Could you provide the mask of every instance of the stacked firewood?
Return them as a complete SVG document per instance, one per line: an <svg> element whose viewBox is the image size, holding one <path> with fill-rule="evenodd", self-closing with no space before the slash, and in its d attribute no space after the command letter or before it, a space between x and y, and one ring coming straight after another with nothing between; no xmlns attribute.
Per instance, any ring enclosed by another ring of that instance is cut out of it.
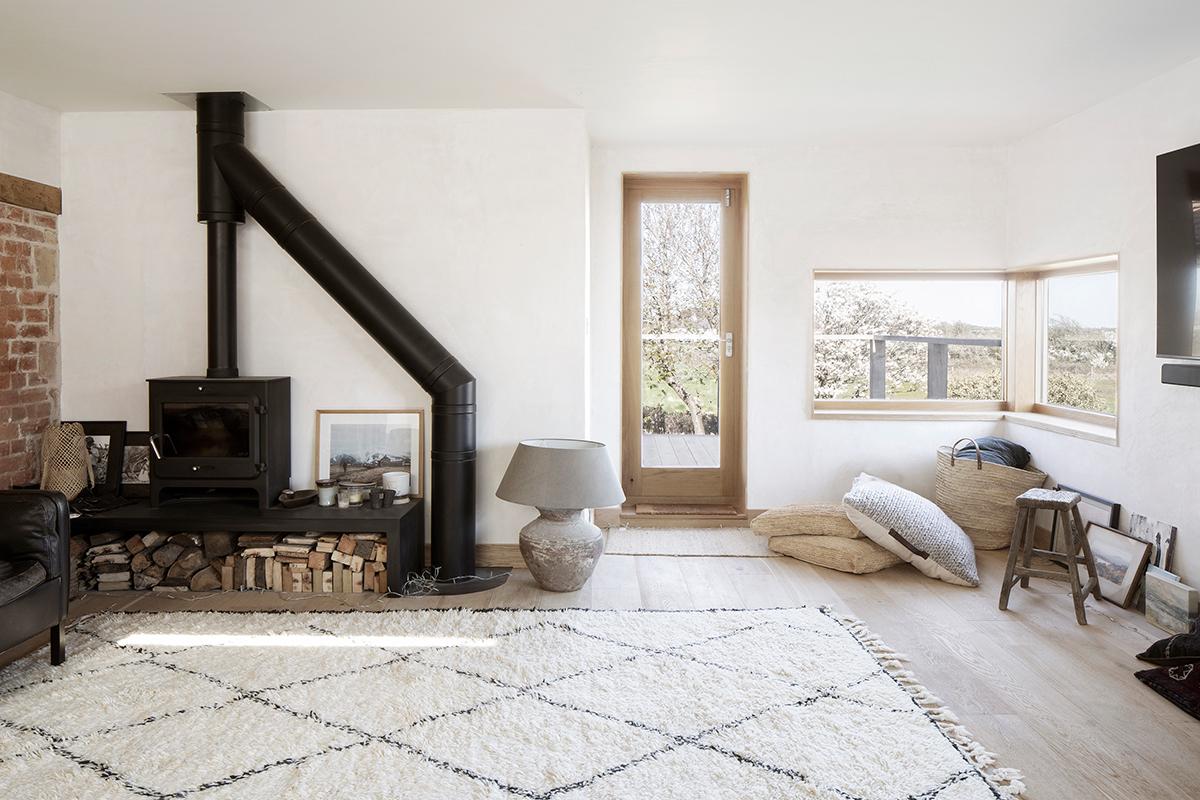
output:
<svg viewBox="0 0 1200 800"><path fill-rule="evenodd" d="M237 538L238 552L225 558L221 570L221 588L226 589L263 589L294 592L333 592L360 593L364 591L387 592L386 567L387 547L384 535L375 533L327 534L310 534L301 535L243 534Z"/></svg>
<svg viewBox="0 0 1200 800"><path fill-rule="evenodd" d="M387 537L378 533L328 534L309 533L296 535L212 533L199 534L151 532L131 535L108 533L78 538L72 549L79 552L79 583L86 588L102 590L151 589L156 591L262 589L292 592L386 592Z"/></svg>

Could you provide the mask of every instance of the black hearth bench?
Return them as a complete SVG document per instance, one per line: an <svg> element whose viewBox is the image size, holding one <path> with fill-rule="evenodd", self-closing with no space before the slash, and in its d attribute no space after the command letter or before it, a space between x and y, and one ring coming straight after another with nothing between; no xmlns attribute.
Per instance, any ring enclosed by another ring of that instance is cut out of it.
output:
<svg viewBox="0 0 1200 800"><path fill-rule="evenodd" d="M179 500L153 507L145 500L100 513L83 515L71 521L71 534L158 531L168 533L194 533L221 532L246 533L385 533L387 538L387 581L390 592L402 593L410 574L423 572L425 528L423 500L413 499L406 503L380 509L366 507L346 509L320 507L314 504L290 509L278 505L263 511L252 504L209 500L198 501Z"/></svg>

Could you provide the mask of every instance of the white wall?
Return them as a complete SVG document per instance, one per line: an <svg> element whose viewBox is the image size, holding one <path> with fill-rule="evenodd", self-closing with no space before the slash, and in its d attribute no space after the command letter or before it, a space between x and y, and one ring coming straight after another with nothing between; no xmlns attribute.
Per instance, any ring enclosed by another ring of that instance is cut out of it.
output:
<svg viewBox="0 0 1200 800"><path fill-rule="evenodd" d="M1200 61L1195 61L1025 139L1011 147L1008 262L1019 265L1110 252L1120 253L1120 444L1112 447L1036 431L1008 429L1037 450L1042 466L1058 478L1120 502L1127 508L1179 526L1178 570L1193 582L1200 580L1200 507L1196 494L1200 471L1200 390L1160 384L1161 361L1155 358L1156 258L1155 156L1200 141Z"/></svg>
<svg viewBox="0 0 1200 800"><path fill-rule="evenodd" d="M0 172L58 187L60 178L59 160L60 116L57 111L0 92Z"/></svg>
<svg viewBox="0 0 1200 800"><path fill-rule="evenodd" d="M494 492L518 439L533 436L581 436L584 429L587 138L581 111L371 111L367 112L267 112L248 116L248 144L308 207L478 378L479 418L478 528L480 542L512 541L532 512L495 499ZM179 112L70 113L63 116L62 326L64 418L127 419L135 430L147 424L146 377L201 373L205 365L205 230L196 221L194 115L183 108ZM239 259L240 365L242 374L280 374L292 376L293 486L310 485L314 463L314 411L319 408L428 408L428 396L253 222L241 230Z"/></svg>
<svg viewBox="0 0 1200 800"><path fill-rule="evenodd" d="M812 420L806 382L811 369L811 275L814 269L886 267L913 268L995 268L1003 265L1006 186L1004 152L995 148L876 149L787 147L733 149L599 146L592 150L591 265L592 388L591 436L616 445L620 443L621 177L624 172L744 172L749 174L747 398L748 507L763 508L786 503L841 499L854 475L865 469L927 494L932 492L935 448L963 436L994 432L995 422L883 422Z"/></svg>

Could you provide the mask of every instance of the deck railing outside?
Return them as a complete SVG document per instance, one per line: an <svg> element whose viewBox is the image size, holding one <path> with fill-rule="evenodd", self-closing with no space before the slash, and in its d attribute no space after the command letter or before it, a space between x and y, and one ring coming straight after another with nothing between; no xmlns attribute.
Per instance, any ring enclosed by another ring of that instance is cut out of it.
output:
<svg viewBox="0 0 1200 800"><path fill-rule="evenodd" d="M870 342L869 399L886 399L887 342L925 343L927 347L927 399L947 399L949 379L949 346L1001 347L1003 342L999 339L892 335L863 335L859 336L817 336L821 339L854 340L864 340Z"/></svg>

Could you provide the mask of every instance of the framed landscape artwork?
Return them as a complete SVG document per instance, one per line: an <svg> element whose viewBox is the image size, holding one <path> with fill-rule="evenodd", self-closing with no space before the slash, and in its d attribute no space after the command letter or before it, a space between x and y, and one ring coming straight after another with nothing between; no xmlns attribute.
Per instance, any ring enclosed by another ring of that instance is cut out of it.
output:
<svg viewBox="0 0 1200 800"><path fill-rule="evenodd" d="M410 493L417 497L422 495L423 411L417 410L317 410L317 438L316 477L359 482L376 483L385 472L399 471L410 473Z"/></svg>
<svg viewBox="0 0 1200 800"><path fill-rule="evenodd" d="M1093 553L1102 597L1123 607L1128 607L1134 598L1150 557L1151 545L1108 527L1093 522L1087 524L1086 534ZM1079 565L1081 581L1087 581L1086 568Z"/></svg>

